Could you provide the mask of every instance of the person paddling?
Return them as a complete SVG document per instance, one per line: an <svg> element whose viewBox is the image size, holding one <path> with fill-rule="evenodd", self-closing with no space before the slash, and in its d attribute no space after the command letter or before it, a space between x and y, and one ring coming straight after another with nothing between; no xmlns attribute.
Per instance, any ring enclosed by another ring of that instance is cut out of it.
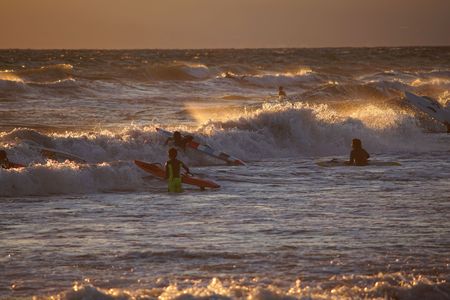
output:
<svg viewBox="0 0 450 300"><path fill-rule="evenodd" d="M176 148L172 148L168 150L169 159L166 163L165 168L166 173L165 175L165 179L168 180L168 192L175 193L181 193L182 191L181 172L181 168L184 168L187 174L191 174L188 167L181 161L177 159L177 154L178 152Z"/></svg>
<svg viewBox="0 0 450 300"><path fill-rule="evenodd" d="M186 146L186 144L192 141L193 139L193 137L191 136L187 136L183 137L179 131L175 131L172 137L167 138L165 145L167 145L171 140L173 143L173 145L182 149L185 150Z"/></svg>
<svg viewBox="0 0 450 300"><path fill-rule="evenodd" d="M365 149L362 148L362 143L360 139L353 139L352 142L352 150L350 154L350 159L349 163L350 165L363 166L368 164L368 159L370 156Z"/></svg>

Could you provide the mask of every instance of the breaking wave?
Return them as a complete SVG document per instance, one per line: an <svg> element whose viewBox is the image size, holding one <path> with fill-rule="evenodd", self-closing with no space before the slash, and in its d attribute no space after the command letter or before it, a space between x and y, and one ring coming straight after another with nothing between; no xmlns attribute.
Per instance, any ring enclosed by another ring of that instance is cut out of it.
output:
<svg viewBox="0 0 450 300"><path fill-rule="evenodd" d="M160 80L200 80L209 78L214 75L213 71L209 69L206 65L202 64L186 63L178 62L174 62L170 64L163 64L151 66L147 71L149 79Z"/></svg>
<svg viewBox="0 0 450 300"><path fill-rule="evenodd" d="M366 105L355 108L347 109L341 107L335 108L328 105L316 105L299 102L288 103L265 103L262 107L249 109L223 120L210 120L197 127L175 127L167 129L179 130L193 134L197 140L248 162L269 159L316 156L347 155L352 138L362 138L365 148L371 153L420 153L432 151L445 151L448 145L432 135L425 134L413 116L407 111L373 105ZM105 130L97 132L40 133L30 129L18 129L0 134L0 141L6 150L11 161L30 166L24 169L0 170L1 174L2 196L62 193L85 193L106 191L114 188L126 190L140 190L142 186L141 176L145 174L132 163L134 159L161 163L165 161L167 148L164 144L165 139L156 132L157 125L146 127L130 127L116 132ZM80 165L69 162L48 162L41 155L39 150L43 147L50 148L73 154L86 160L90 164ZM181 155L182 160L193 166L215 165L223 163L190 149ZM16 189L20 185L28 188Z"/></svg>
<svg viewBox="0 0 450 300"><path fill-rule="evenodd" d="M218 78L247 85L252 85L256 87L263 87L272 88L280 86L287 86L306 85L322 83L324 81L318 74L309 69L302 68L294 72L264 72L261 74L238 74L231 72L223 72Z"/></svg>
<svg viewBox="0 0 450 300"><path fill-rule="evenodd" d="M335 276L326 281L320 283L310 283L297 279L290 285L285 283L280 286L280 280L273 282L264 278L240 279L222 279L218 278L189 280L172 280L168 282L161 278L155 284L142 288L116 288L102 289L91 284L89 278L82 282L75 282L71 290L55 295L59 299L201 299L257 299L261 300L278 299L396 299L412 300L417 299L439 300L450 299L450 284L443 279L431 280L424 276L413 276L401 273L385 274L381 273L376 275L364 276ZM49 296L52 300L55 296Z"/></svg>

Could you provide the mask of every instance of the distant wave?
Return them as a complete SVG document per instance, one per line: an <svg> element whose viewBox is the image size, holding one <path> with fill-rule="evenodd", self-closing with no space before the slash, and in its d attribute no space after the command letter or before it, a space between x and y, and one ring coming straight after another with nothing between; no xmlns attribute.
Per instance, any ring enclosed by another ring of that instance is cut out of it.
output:
<svg viewBox="0 0 450 300"><path fill-rule="evenodd" d="M236 74L232 72L224 72L218 77L227 80L231 80L241 84L253 85L255 86L272 88L280 86L306 85L308 84L322 82L323 80L316 73L309 69L301 69L295 72L274 73L276 72L266 72L262 74Z"/></svg>
<svg viewBox="0 0 450 300"><path fill-rule="evenodd" d="M182 62L174 61L174 62L162 64L163 63L149 64L133 67L128 70L128 74L124 74L125 76L139 80L148 81L148 80L165 81L170 81L179 80L181 81L202 80L210 78L214 75L214 71L205 65L200 63Z"/></svg>
<svg viewBox="0 0 450 300"><path fill-rule="evenodd" d="M57 64L53 65L49 65L36 68L26 68L15 70L6 70L0 71L0 83L11 82L25 84L32 84L47 85L58 84L62 82L69 81L74 81L72 74L73 66L69 64Z"/></svg>

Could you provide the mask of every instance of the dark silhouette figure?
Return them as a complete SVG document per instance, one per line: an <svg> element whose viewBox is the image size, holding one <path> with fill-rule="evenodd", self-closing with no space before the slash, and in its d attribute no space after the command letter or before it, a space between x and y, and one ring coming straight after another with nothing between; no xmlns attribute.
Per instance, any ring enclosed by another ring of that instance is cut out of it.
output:
<svg viewBox="0 0 450 300"><path fill-rule="evenodd" d="M173 136L168 138L165 143L166 146L170 141L171 141L175 147L178 147L184 150L185 150L187 144L193 140L193 137L189 135L184 137L183 137L179 131L175 131L173 134Z"/></svg>
<svg viewBox="0 0 450 300"><path fill-rule="evenodd" d="M449 133L450 135L450 123L448 122L444 122L444 126L445 125L447 129L447 133Z"/></svg>
<svg viewBox="0 0 450 300"><path fill-rule="evenodd" d="M7 155L6 151L2 150L0 150L0 164L1 168L8 169L13 167L12 163L11 163L7 157Z"/></svg>
<svg viewBox="0 0 450 300"><path fill-rule="evenodd" d="M360 139L353 139L352 142L352 150L350 154L350 159L349 164L352 165L360 166L364 166L368 164L368 159L370 156L365 149L362 148L362 143Z"/></svg>
<svg viewBox="0 0 450 300"><path fill-rule="evenodd" d="M279 98L286 97L287 97L286 92L284 90L283 86L279 86L278 93Z"/></svg>
<svg viewBox="0 0 450 300"><path fill-rule="evenodd" d="M168 182L168 192L176 193L180 193L183 191L182 189L181 172L181 168L184 168L187 174L191 174L188 167L181 161L177 159L177 151L174 147L168 150L169 159L166 163L165 168L166 173L165 178Z"/></svg>

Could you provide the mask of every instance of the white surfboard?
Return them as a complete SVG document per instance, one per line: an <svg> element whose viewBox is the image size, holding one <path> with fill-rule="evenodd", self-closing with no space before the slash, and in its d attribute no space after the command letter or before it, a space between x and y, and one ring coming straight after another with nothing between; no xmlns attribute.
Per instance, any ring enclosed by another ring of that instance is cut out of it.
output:
<svg viewBox="0 0 450 300"><path fill-rule="evenodd" d="M405 99L408 103L417 109L427 114L431 117L443 123L450 123L450 111L443 108L438 102L428 98L419 96L412 93L406 91L405 94L406 98Z"/></svg>
<svg viewBox="0 0 450 300"><path fill-rule="evenodd" d="M72 161L78 163L86 163L86 160L83 159L75 155L69 153L48 148L42 148L41 147L40 152L42 156L48 159L57 160L67 160Z"/></svg>
<svg viewBox="0 0 450 300"><path fill-rule="evenodd" d="M88 162L87 161L80 157L67 152L61 151L51 148L47 148L43 147L35 142L30 140L23 140L22 142L29 148L34 150L39 151L42 156L47 159L58 160L62 161L67 160L75 162L84 164Z"/></svg>
<svg viewBox="0 0 450 300"><path fill-rule="evenodd" d="M366 167L364 166L359 166L351 165L348 160L346 160L334 158L334 159L322 161L316 161L316 164L321 167ZM369 160L366 166L400 166L402 165L398 162L392 161L385 161Z"/></svg>

